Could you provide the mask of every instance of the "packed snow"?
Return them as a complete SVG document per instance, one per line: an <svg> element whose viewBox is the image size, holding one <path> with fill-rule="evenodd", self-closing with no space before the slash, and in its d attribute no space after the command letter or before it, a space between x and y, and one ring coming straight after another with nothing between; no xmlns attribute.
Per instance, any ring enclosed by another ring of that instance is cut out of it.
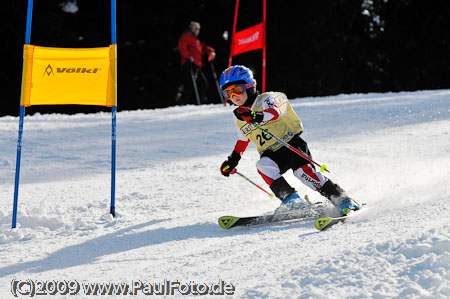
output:
<svg viewBox="0 0 450 299"><path fill-rule="evenodd" d="M302 136L308 143L315 160L329 167L328 177L342 186L356 200L368 205L347 221L322 232L316 231L312 221L291 221L254 227L225 230L218 226L217 219L224 215L246 216L271 213L280 203L235 174L228 178L220 176L219 167L232 150L237 137L231 108L221 105L185 106L151 110L124 111L117 114L117 165L116 218L109 214L110 195L111 115L106 113L67 115L53 114L25 116L17 229L11 229L18 123L18 117L0 116L0 298L12 298L18 281L30 282L125 283L133 284L137 281L154 285L177 281L183 285L227 285L230 296L242 298L363 298L367 297L450 298L450 292L450 89L416 92L357 94L292 99L291 103L303 122L306 131ZM251 145L238 166L239 171L266 188L255 167L258 157L255 146ZM313 202L324 200L319 194L303 186L290 172L285 177L302 194L308 194ZM83 285L75 298L90 298ZM16 296L30 297L25 286ZM181 292L176 292L165 297L181 297ZM139 290L134 298L147 297ZM62 297L60 290L54 297Z"/></svg>

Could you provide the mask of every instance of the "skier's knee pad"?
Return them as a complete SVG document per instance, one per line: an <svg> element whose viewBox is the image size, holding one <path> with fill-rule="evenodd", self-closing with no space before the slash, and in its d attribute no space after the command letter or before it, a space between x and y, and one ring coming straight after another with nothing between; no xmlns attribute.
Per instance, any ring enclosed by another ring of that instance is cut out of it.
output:
<svg viewBox="0 0 450 299"><path fill-rule="evenodd" d="M329 180L318 171L317 171L309 164L307 164L300 167L294 171L294 175L304 184L313 190L317 191L321 189L323 185Z"/></svg>
<svg viewBox="0 0 450 299"><path fill-rule="evenodd" d="M268 185L270 186L273 182L281 177L280 170L278 166L271 158L267 157L263 157L257 162L256 166L258 170L259 173Z"/></svg>

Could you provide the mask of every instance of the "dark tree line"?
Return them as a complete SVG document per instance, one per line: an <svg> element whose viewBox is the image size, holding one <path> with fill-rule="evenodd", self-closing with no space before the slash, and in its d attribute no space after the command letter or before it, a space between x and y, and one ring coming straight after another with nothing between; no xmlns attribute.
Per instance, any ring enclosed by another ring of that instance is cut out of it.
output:
<svg viewBox="0 0 450 299"><path fill-rule="evenodd" d="M443 0L430 1L420 0L385 0L283 1L267 0L267 90L285 91L289 98L343 93L395 91L450 88L450 61L450 2ZM143 109L175 105L174 99L179 79L179 55L175 48L180 35L190 20L198 21L203 25L199 38L216 49L215 69L219 72L227 66L230 41L222 38L224 31L231 33L235 6L235 0L195 0L187 1L169 0L161 1L133 0L129 1L117 0L118 56L118 110ZM107 46L110 42L110 0L76 0L78 11L74 13L63 12L62 5L73 0L35 0L34 5L31 41L34 45L61 47L90 47ZM0 14L2 44L0 50L3 58L1 76L3 106L0 115L18 115L27 0L2 2ZM256 24L262 20L262 0L241 0L237 31ZM261 83L261 51L253 51L234 58L233 62L245 64L254 70L257 81ZM27 108L27 114L38 112L85 112L107 110L99 107L73 107L38 106ZM218 99L208 63L205 70L211 81L209 95L211 99Z"/></svg>

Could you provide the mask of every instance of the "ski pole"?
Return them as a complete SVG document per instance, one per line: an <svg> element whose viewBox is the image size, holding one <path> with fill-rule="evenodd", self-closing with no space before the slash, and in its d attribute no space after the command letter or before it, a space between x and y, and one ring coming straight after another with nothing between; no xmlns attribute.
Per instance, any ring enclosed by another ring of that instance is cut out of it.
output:
<svg viewBox="0 0 450 299"><path fill-rule="evenodd" d="M211 70L214 78L217 90L218 90L219 96L222 102L222 103L226 104L225 103L222 92L220 88L220 86L218 80L217 75L215 71L215 68L211 60L210 62Z"/></svg>
<svg viewBox="0 0 450 299"><path fill-rule="evenodd" d="M310 200L308 195L306 193L304 197L304 198L306 202L310 205L312 205L311 201Z"/></svg>
<svg viewBox="0 0 450 299"><path fill-rule="evenodd" d="M258 188L266 193L272 198L274 197L274 196L273 192L270 193L267 191L262 187L251 180L245 176L241 173L237 171L236 170L236 174L237 174Z"/></svg>
<svg viewBox="0 0 450 299"><path fill-rule="evenodd" d="M305 154L292 146L280 138L274 135L257 124L253 124L255 127L259 129L263 132L269 135L275 139L280 143L286 147L302 157L308 161L320 167L320 171L322 172L326 171L329 172L326 165L325 164L321 165L314 161Z"/></svg>
<svg viewBox="0 0 450 299"><path fill-rule="evenodd" d="M231 174L235 174L235 173L242 177L242 178L246 180L258 188L266 193L272 198L274 197L274 194L267 191L262 187L251 180L241 173L236 171L238 170L236 169L234 169L231 173ZM225 172L228 168L229 170L229 166L228 165L223 168L223 169Z"/></svg>
<svg viewBox="0 0 450 299"><path fill-rule="evenodd" d="M192 79L192 80L194 91L196 98L198 106L199 105L201 104L201 100L199 94L197 85L196 80L197 79L191 64L190 69L190 71Z"/></svg>

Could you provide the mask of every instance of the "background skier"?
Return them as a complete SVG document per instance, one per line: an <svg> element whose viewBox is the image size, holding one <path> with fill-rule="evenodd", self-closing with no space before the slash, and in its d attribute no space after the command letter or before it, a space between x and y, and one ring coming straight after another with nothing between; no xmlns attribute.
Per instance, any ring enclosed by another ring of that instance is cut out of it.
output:
<svg viewBox="0 0 450 299"><path fill-rule="evenodd" d="M181 36L178 42L178 47L181 57L181 69L184 87L182 92L182 96L176 101L180 104L184 104L195 103L192 99L193 89L193 81L191 71L196 79L196 83L198 87L198 91L201 103L207 103L206 92L208 88L208 81L202 70L202 58L204 55L208 55L208 60L211 61L215 58L215 50L197 38L200 32L200 23L191 21L187 30Z"/></svg>

